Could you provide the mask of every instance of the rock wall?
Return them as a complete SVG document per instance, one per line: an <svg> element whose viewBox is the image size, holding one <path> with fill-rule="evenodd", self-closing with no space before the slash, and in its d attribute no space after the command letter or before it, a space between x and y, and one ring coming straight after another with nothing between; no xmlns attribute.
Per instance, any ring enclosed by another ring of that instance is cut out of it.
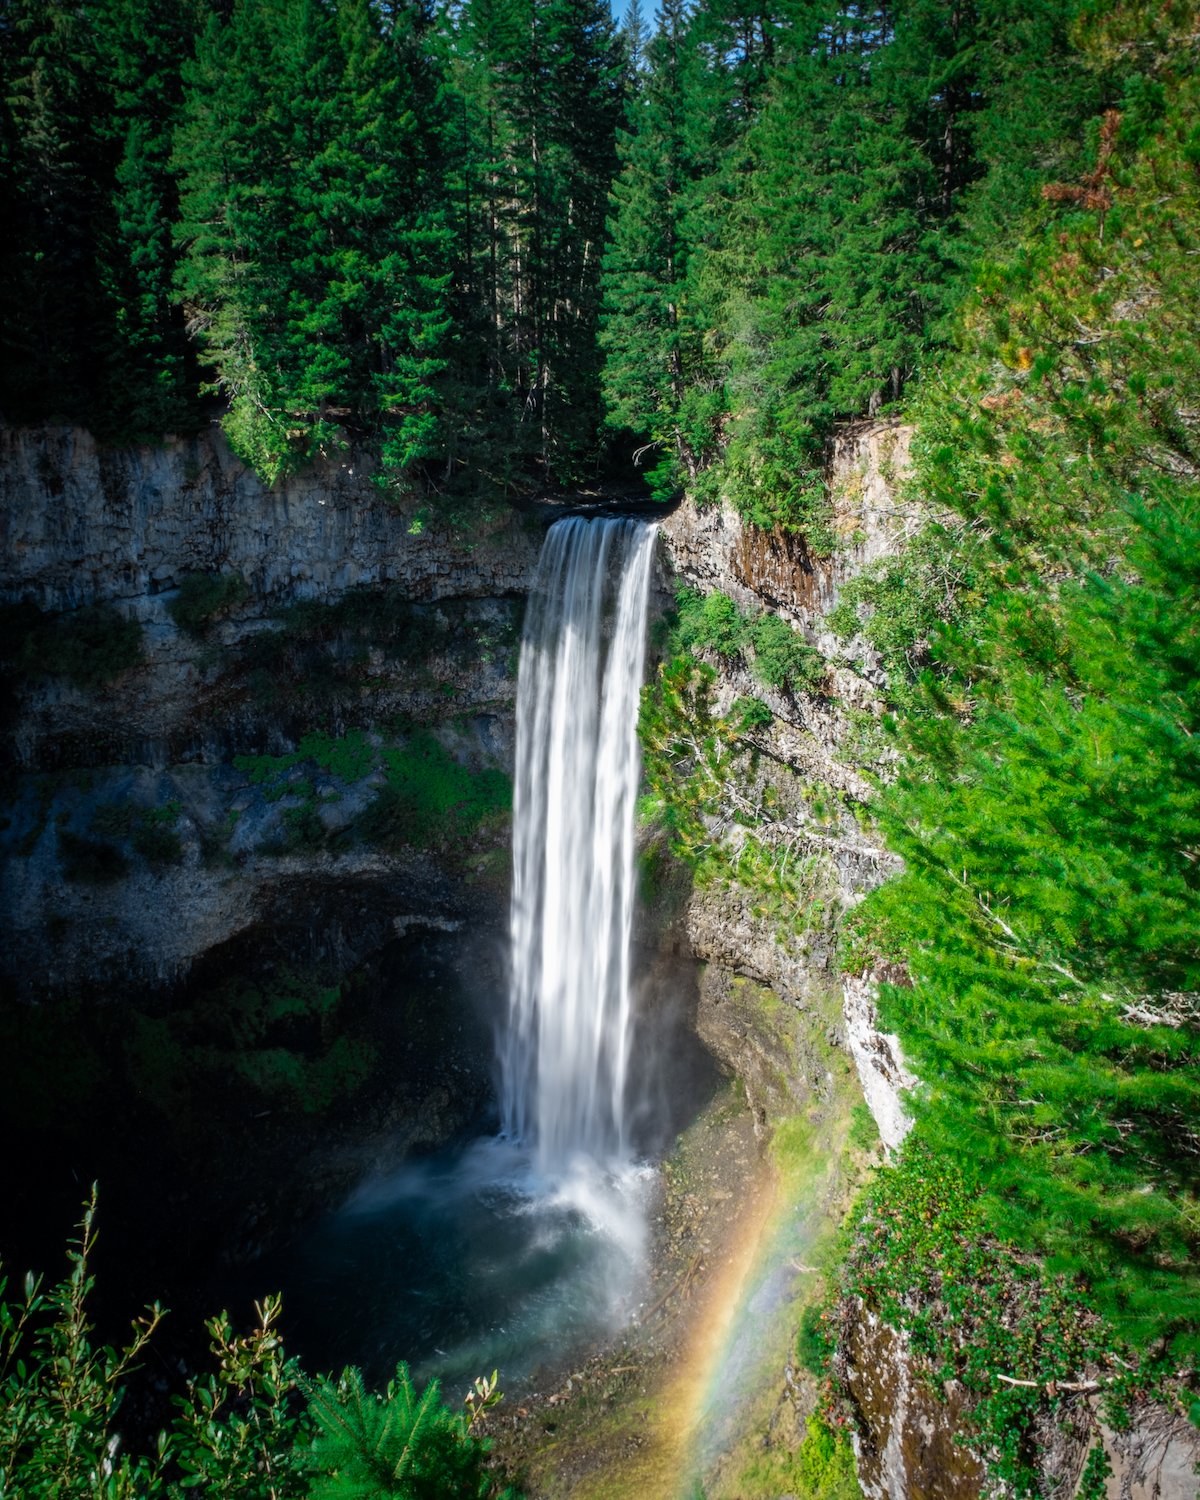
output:
<svg viewBox="0 0 1200 1500"><path fill-rule="evenodd" d="M474 770L511 766L519 614L540 550L542 524L499 506L465 534L381 493L352 456L331 461L269 489L231 455L219 430L157 448L108 450L77 428L0 430L0 601L33 604L53 622L99 602L140 623L141 660L98 688L37 671L36 660L9 683L5 747L11 771L0 826L0 919L7 931L0 980L25 999L172 986L206 952L255 927L302 889L343 890L350 910L366 887L388 891L397 911L446 915L500 894L486 877L506 842L503 830L456 851L453 880L436 848L421 854L335 847L383 784L381 771L352 781L302 768L267 785L233 763L241 753L292 752L305 732L384 726L373 742L381 749L403 743L406 723L427 726L455 761ZM178 857L155 863L124 853L125 874L96 869L68 879L64 847L94 838L96 822L123 805L147 820L170 815ZM168 609L182 579L193 572L235 574L245 585L243 596L196 637L178 629ZM352 595L367 623L349 637L336 607ZM310 848L298 848L289 831L307 816ZM303 600L318 610L298 626L287 612ZM380 610L380 642L374 640L373 608Z"/></svg>
<svg viewBox="0 0 1200 1500"><path fill-rule="evenodd" d="M762 737L763 762L790 820L797 851L821 855L834 887L819 894L844 911L899 866L862 826L854 813L870 789L846 747L853 742L853 715L881 713L882 706L869 658L860 673L846 665L841 645L823 623L846 582L880 559L895 553L922 522L920 505L900 498L898 482L908 470L911 429L891 421L848 428L836 442L828 478L839 547L829 558L814 557L801 537L749 527L728 504L700 508L688 500L662 522L665 556L676 577L701 592L721 591L749 610L768 610L789 622L828 662L828 692L808 695L763 687L742 664L714 661L719 670L714 707L722 713L739 696L756 695L770 707L775 720ZM901 1140L906 1121L899 1093L910 1083L896 1041L879 1032L869 989L842 988L832 953L836 911L801 943L780 944L771 923L753 914L753 901L728 893L697 892L685 917L692 950L708 965L701 987L700 1024L713 1048L741 1075L763 1080L757 1105L765 1111L787 1094L778 1082L791 1066L798 1099L819 1088L819 1077L803 1079L794 1044L783 1054L766 1039L780 1030L770 1026L756 1039L727 1000L739 981L769 988L799 1019L795 1037L803 1037L817 1013L829 1041L850 1052L882 1138L890 1149ZM819 827L796 792L799 786L831 793ZM772 1061L752 1057L764 1047Z"/></svg>
<svg viewBox="0 0 1200 1500"><path fill-rule="evenodd" d="M147 603L173 588L185 572L227 570L243 576L259 603L294 597L330 597L350 589L400 581L412 600L497 596L525 592L541 539L506 508L466 541L435 522L425 522L419 501L387 499L355 456L335 457L269 488L231 454L219 429L154 448L107 449L80 428L51 427L0 430L0 598L29 597L45 610L67 610L96 600L113 601L156 618Z"/></svg>

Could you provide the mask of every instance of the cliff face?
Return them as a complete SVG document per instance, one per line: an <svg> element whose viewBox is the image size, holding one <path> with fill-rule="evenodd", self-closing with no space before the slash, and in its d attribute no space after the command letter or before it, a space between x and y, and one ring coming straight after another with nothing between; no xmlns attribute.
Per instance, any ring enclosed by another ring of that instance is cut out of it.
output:
<svg viewBox="0 0 1200 1500"><path fill-rule="evenodd" d="M869 789L854 760L855 718L881 712L879 662L857 641L855 670L825 622L846 583L873 563L894 554L925 519L919 503L902 498L898 485L907 472L911 430L883 423L849 430L837 441L828 478L840 548L829 558L813 557L801 539L755 531L728 508L683 506L662 525L677 578L703 592L720 591L748 610L764 609L787 620L827 661L825 685L816 696L766 689L738 662L716 657L715 710L724 714L735 699L752 693L766 702L774 719L757 743L794 851L823 855L824 885L814 893L825 914L800 937L781 932L754 894L737 888L693 890L681 918L693 951L702 961L698 1026L710 1048L743 1080L763 1127L800 1106L808 1115L835 1107L832 1074L840 1058L851 1060L885 1151L897 1149L910 1127L904 1093L915 1084L895 1038L880 1031L874 976L840 977L833 954L839 917L898 866L855 815ZM855 1298L838 1305L837 1379L853 1410L858 1481L869 1500L974 1500L994 1490L979 1457L962 1441L972 1431L970 1395L953 1382L941 1384L905 1334ZM1151 1402L1133 1410L1127 1430L1109 1428L1099 1396L1087 1396L1056 1417L1047 1414L1038 1435L1045 1494L1077 1495L1089 1451L1099 1440L1111 1466L1104 1493L1110 1500L1196 1500L1200 1434L1185 1418ZM815 1396L789 1364L770 1439L797 1448ZM814 789L825 808L818 826L808 811Z"/></svg>
<svg viewBox="0 0 1200 1500"><path fill-rule="evenodd" d="M510 513L469 546L456 544L447 529L420 523L417 503L391 504L352 459L335 459L269 489L231 454L219 430L157 448L105 449L80 428L49 428L0 431L0 589L7 598L30 592L45 609L67 609L96 600L116 600L138 607L170 590L187 571L233 570L246 580L255 598L330 597L354 588L402 581L409 597L420 600L524 593L539 542Z"/></svg>
<svg viewBox="0 0 1200 1500"><path fill-rule="evenodd" d="M788 621L827 661L827 690L818 695L772 689L754 681L742 663L717 662L716 708L723 712L738 697L753 694L765 701L774 718L761 746L777 795L790 813L794 854L819 856L827 874L826 917L800 941L780 942L775 924L755 912L756 900L730 891L696 891L685 918L691 947L707 966L702 979L701 1034L743 1076L763 1078L762 1109L786 1096L765 1080L795 1075L795 1055L814 1025L852 1059L882 1138L889 1148L899 1144L907 1124L899 1094L910 1081L894 1039L878 1031L870 981L842 987L832 952L837 916L898 867L896 861L858 822L853 809L867 798L868 786L851 753L856 715L878 716L882 709L869 653L859 672L844 664L844 653L825 623L842 587L871 564L894 553L922 522L920 505L900 498L898 482L908 471L911 429L894 422L848 429L837 441L828 478L835 531L843 541L831 558L813 557L800 537L748 527L728 505L699 509L688 501L662 523L667 554L679 580L702 592L721 591L745 609L769 611ZM739 977L769 988L795 1016L798 1029L791 1047L757 1039L726 1001ZM816 823L795 787L828 792L828 804L842 811ZM793 1076L792 1100L821 1093L821 1080L809 1060L807 1077ZM765 1048L773 1064L753 1058Z"/></svg>
<svg viewBox="0 0 1200 1500"><path fill-rule="evenodd" d="M454 880L438 847L384 850L347 837L387 781L380 756L415 726L432 733L446 758L470 773L510 764L519 612L540 547L540 531L506 511L467 540L408 505L392 504L350 462L334 462L269 490L230 455L219 432L156 449L106 451L79 429L0 432L0 599L30 604L68 630L83 607L101 604L141 626L140 659L101 685L81 686L28 660L10 686L8 758L15 774L1 838L0 917L9 935L0 973L19 994L45 997L175 983L199 956L264 922L304 887L344 891L347 904L383 887L398 914L461 915L474 876L485 906L494 901L480 865L500 856L505 834L475 837L453 851ZM233 603L192 635L177 627L169 610L183 578L198 572L239 581ZM263 753L288 754L314 729L330 740L364 724L373 730L357 766L295 764L271 775ZM122 806L129 826L111 827ZM313 949L338 945L329 933Z"/></svg>

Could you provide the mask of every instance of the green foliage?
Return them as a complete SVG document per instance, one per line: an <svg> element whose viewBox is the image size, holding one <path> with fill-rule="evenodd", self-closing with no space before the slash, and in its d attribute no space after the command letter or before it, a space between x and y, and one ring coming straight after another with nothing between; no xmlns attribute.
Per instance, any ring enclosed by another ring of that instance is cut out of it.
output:
<svg viewBox="0 0 1200 1500"><path fill-rule="evenodd" d="M753 653L751 669L756 678L765 685L797 692L816 692L824 685L826 672L824 660L816 649L806 644L787 623L775 615L763 614L749 622L748 637Z"/></svg>
<svg viewBox="0 0 1200 1500"><path fill-rule="evenodd" d="M118 1500L139 1495L156 1474L157 1462L118 1451L115 1422L124 1383L161 1319L163 1311L157 1304L134 1322L128 1343L120 1350L95 1346L87 1304L94 1282L87 1262L94 1245L95 1190L80 1225L80 1237L67 1253L72 1268L66 1279L44 1293L42 1279L28 1273L18 1298L9 1300L6 1279L0 1279L0 1494L75 1496L103 1494ZM110 1471L100 1488L104 1468Z"/></svg>
<svg viewBox="0 0 1200 1500"><path fill-rule="evenodd" d="M685 650L694 654L711 651L728 659L744 656L757 680L765 686L797 692L816 692L824 685L826 673L823 657L783 620L769 613L745 612L731 598L717 590L705 595L682 586L677 591L677 614L667 650Z"/></svg>
<svg viewBox="0 0 1200 1500"><path fill-rule="evenodd" d="M711 650L722 656L731 657L738 655L747 643L746 622L743 613L731 598L717 590L707 595L682 587L677 592L678 619L676 628L679 645L692 652Z"/></svg>
<svg viewBox="0 0 1200 1500"><path fill-rule="evenodd" d="M801 1366L819 1380L826 1379L835 1346L834 1332L831 1326L832 1313L829 1306L818 1302L810 1302L804 1306L797 1335L796 1348L797 1359Z"/></svg>
<svg viewBox="0 0 1200 1500"><path fill-rule="evenodd" d="M862 1494L857 1482L853 1450L848 1435L843 1431L836 1431L818 1413L812 1413L806 1421L806 1436L800 1450L796 1472L799 1484L796 1492L799 1500L857 1500Z"/></svg>
<svg viewBox="0 0 1200 1500"><path fill-rule="evenodd" d="M46 1292L41 1278L27 1274L20 1299L9 1299L6 1280L0 1283L0 1493L14 1496L96 1497L112 1500L178 1495L199 1486L253 1500L284 1500L304 1494L299 1451L309 1428L295 1399L296 1366L285 1358L275 1327L279 1313L279 1298L269 1298L257 1308L259 1323L248 1335L235 1336L225 1313L208 1324L216 1371L191 1378L186 1394L174 1398L178 1414L171 1428L160 1433L153 1452L130 1452L117 1423L128 1382L165 1313L157 1303L134 1321L128 1343L119 1349L96 1346L88 1309L95 1282L88 1263L95 1245L95 1188L69 1255L71 1269L67 1278Z"/></svg>
<svg viewBox="0 0 1200 1500"><path fill-rule="evenodd" d="M84 691L96 692L137 664L141 657L143 629L138 621L124 616L111 605L93 605L61 615L48 615L30 604L0 606L0 657L18 678L34 678L45 675L62 676Z"/></svg>
<svg viewBox="0 0 1200 1500"><path fill-rule="evenodd" d="M442 1406L435 1381L417 1398L405 1366L378 1397L366 1389L358 1370L347 1369L339 1381L309 1380L286 1355L278 1330L280 1298L270 1296L255 1306L257 1322L247 1334L236 1333L226 1312L207 1321L213 1369L188 1376L185 1392L173 1396L176 1417L149 1451L131 1450L118 1421L130 1377L137 1368L165 1312L156 1304L134 1321L128 1342L118 1349L97 1346L88 1308L95 1284L89 1261L95 1246L95 1188L71 1248L69 1276L47 1291L31 1272L15 1297L0 1276L0 1495L75 1500L172 1500L196 1492L248 1500L347 1500L436 1498L481 1500L493 1488L484 1463L489 1445L471 1434L477 1419L500 1400L495 1377L477 1380L461 1415Z"/></svg>
<svg viewBox="0 0 1200 1500"><path fill-rule="evenodd" d="M843 642L859 636L877 652L887 676L887 696L892 705L915 708L921 697L916 685L924 672L934 667L935 646L945 630L969 633L993 583L995 567L982 529L963 524L949 525L930 523L923 527L896 556L881 560L847 582L841 590L838 605L826 615L826 624Z"/></svg>
<svg viewBox="0 0 1200 1500"><path fill-rule="evenodd" d="M317 1473L308 1492L312 1500L470 1500L481 1500L491 1492L491 1481L484 1464L489 1444L472 1436L467 1416L450 1412L442 1403L438 1381L430 1381L419 1395L403 1362L382 1394L369 1393L358 1370L348 1367L336 1382L324 1378L306 1387L316 1429L308 1464Z"/></svg>
<svg viewBox="0 0 1200 1500"><path fill-rule="evenodd" d="M385 845L410 844L419 847L453 844L468 838L488 819L505 815L511 808L512 791L510 777L495 769L473 771L459 763L429 731L416 731L403 748L382 752L388 781L356 825L360 834L369 842Z"/></svg>
<svg viewBox="0 0 1200 1500"><path fill-rule="evenodd" d="M216 617L240 604L249 591L242 575L230 573L189 573L181 579L178 590L168 604L168 612L179 629L197 637L203 636Z"/></svg>
<svg viewBox="0 0 1200 1500"><path fill-rule="evenodd" d="M364 730L350 730L340 736L333 736L317 731L310 732L300 739L296 751L277 756L265 755L258 756L240 755L234 758L234 767L248 774L252 785L272 787L278 796L288 789L287 774L298 767L311 764L351 786L368 776L377 763L379 754Z"/></svg>
<svg viewBox="0 0 1200 1500"><path fill-rule="evenodd" d="M1052 1420L1080 1398L1068 1388L1099 1367L1109 1421L1120 1423L1127 1402L1150 1393L1161 1394L1170 1367L1160 1359L1135 1364L1113 1357L1114 1331L1099 1317L1078 1278L1054 1273L990 1235L982 1178L965 1159L958 1162L910 1137L896 1166L880 1170L856 1212L853 1243L843 1273L843 1293L861 1298L891 1324L908 1330L915 1353L929 1361L931 1381L958 1380L970 1394L973 1433L968 1440L996 1477L1019 1495L1039 1495L1038 1445L1053 1428Z"/></svg>
<svg viewBox="0 0 1200 1500"><path fill-rule="evenodd" d="M879 821L908 874L870 896L863 913L886 955L906 963L913 985L885 987L882 1007L924 1081L914 1101L924 1139L953 1159L978 1165L990 1228L1086 1281L1102 1313L1134 1348L1165 1338L1181 1359L1194 1357L1200 1323L1194 1134L1200 1026L1192 997L1200 983L1200 909L1191 851L1200 835L1195 676L1200 498L1194 425L1187 417L1200 395L1194 250L1200 239L1198 180L1179 160L1196 84L1179 82L1162 131L1137 157L1112 165L1112 201L1102 236L1098 209L1031 243L1012 264L988 271L969 325L970 350L929 403L918 452L929 491L992 531L988 597L965 628L943 630L919 708L900 725L901 767L878 801Z"/></svg>
<svg viewBox="0 0 1200 1500"><path fill-rule="evenodd" d="M371 1039L355 1033L352 1014L346 1014L344 987L312 974L284 967L266 979L230 979L186 1006L176 1005L164 1015L135 1011L122 1036L124 1063L131 1085L162 1114L169 1128L194 1135L202 1131L206 1100L212 1089L242 1089L254 1106L323 1114L339 1102L353 1097L367 1083L378 1057Z"/></svg>
<svg viewBox="0 0 1200 1500"><path fill-rule="evenodd" d="M742 731L747 732L757 729L768 728L774 721L774 716L768 706L756 697L744 696L736 699L731 705L729 713L730 721Z"/></svg>
<svg viewBox="0 0 1200 1500"><path fill-rule="evenodd" d="M685 657L676 657L662 664L656 680L643 689L639 726L645 777L653 801L646 804L667 836L672 852L690 866L698 884L749 893L751 914L770 921L784 943L820 924L825 915L831 874L823 852L798 852L797 829L781 817L774 788L758 774L756 746L740 739L745 730L741 715L716 716L710 703L714 669Z"/></svg>

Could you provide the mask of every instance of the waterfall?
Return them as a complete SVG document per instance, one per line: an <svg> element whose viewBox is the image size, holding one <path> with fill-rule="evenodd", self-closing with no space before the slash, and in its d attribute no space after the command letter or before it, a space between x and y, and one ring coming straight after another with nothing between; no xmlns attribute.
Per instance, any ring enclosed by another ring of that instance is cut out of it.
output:
<svg viewBox="0 0 1200 1500"><path fill-rule="evenodd" d="M548 531L526 616L519 662L511 923L512 973L508 1027L500 1048L504 1132L531 1145L542 1174L562 1174L580 1156L607 1167L628 1161L626 1090L631 1029L630 944L634 898L634 818L640 766L636 716L644 666L646 606L656 527L628 520L566 518Z"/></svg>

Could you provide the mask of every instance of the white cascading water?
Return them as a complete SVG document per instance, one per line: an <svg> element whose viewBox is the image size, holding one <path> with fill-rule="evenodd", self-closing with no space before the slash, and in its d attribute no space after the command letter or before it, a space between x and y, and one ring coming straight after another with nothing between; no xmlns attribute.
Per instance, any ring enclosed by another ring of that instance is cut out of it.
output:
<svg viewBox="0 0 1200 1500"><path fill-rule="evenodd" d="M630 945L634 900L634 819L640 767L636 729L655 527L627 520L558 521L548 533L526 617L519 668L511 976L507 1024L499 1040L504 1132L430 1157L411 1157L368 1178L316 1238L298 1276L309 1292L308 1312L344 1360L344 1325L359 1327L365 1346L392 1364L398 1350L418 1359L422 1377L470 1378L481 1369L503 1367L507 1379L520 1378L624 1324L644 1289L647 1210L654 1177L629 1140L629 1063L632 1023Z"/></svg>
<svg viewBox="0 0 1200 1500"><path fill-rule="evenodd" d="M631 1028L630 944L634 899L634 819L640 767L636 717L644 667L647 599L656 527L621 519L565 519L550 527L526 615L519 669L513 850L512 967L509 1025L500 1047L504 1133L532 1148L542 1177L561 1177L583 1161L614 1170L628 1161L626 1092Z"/></svg>

